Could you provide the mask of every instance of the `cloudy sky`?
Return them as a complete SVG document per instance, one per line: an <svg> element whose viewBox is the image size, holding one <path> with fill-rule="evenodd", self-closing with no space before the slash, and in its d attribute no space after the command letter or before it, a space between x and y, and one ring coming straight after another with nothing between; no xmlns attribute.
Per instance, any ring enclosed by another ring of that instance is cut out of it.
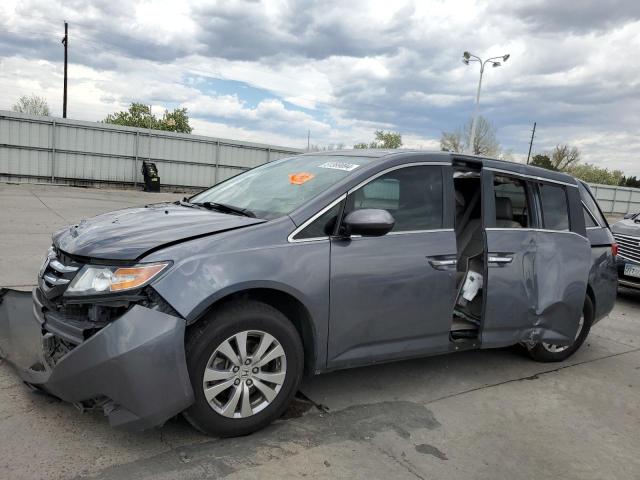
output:
<svg viewBox="0 0 640 480"><path fill-rule="evenodd" d="M640 0L422 1L246 1L32 0L2 0L0 7L0 109L9 109L20 95L33 93L47 98L55 115L61 115L63 56L62 39L64 19L70 23L69 118L97 121L135 101L153 105L155 113L181 105L189 110L195 133L305 148L309 129L312 144L352 144L370 140L376 128L402 132L405 146L437 150L441 131L456 129L471 116L478 77L478 65L466 66L460 60L464 49L485 58L510 53L511 57L503 67L488 69L484 77L481 111L497 127L499 140L517 161L525 157L533 121L538 123L533 152L542 152L561 142L579 146L586 161L640 176Z"/></svg>

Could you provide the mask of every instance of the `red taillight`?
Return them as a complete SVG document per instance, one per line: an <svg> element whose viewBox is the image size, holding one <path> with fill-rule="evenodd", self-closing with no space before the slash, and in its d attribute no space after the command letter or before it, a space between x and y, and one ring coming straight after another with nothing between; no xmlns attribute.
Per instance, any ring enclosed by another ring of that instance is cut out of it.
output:
<svg viewBox="0 0 640 480"><path fill-rule="evenodd" d="M611 243L611 250L612 254L614 257L618 255L618 252L619 248L617 243L613 243L612 245Z"/></svg>

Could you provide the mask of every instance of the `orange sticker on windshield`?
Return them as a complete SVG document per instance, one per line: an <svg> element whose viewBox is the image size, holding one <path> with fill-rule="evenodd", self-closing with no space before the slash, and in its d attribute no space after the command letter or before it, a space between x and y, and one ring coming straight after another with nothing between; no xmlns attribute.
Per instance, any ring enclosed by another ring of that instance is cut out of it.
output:
<svg viewBox="0 0 640 480"><path fill-rule="evenodd" d="M306 172L299 172L301 173L297 173L289 174L289 180L291 184L296 185L301 185L314 178L314 175L310 173Z"/></svg>

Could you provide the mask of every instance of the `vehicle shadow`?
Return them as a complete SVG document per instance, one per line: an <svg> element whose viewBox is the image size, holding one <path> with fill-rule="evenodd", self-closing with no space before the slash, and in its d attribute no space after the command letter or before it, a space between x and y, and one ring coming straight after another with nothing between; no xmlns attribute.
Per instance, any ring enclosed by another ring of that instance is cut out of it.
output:
<svg viewBox="0 0 640 480"><path fill-rule="evenodd" d="M409 360L333 372L305 379L296 398L281 419L260 432L236 439L217 439L199 433L180 415L170 420L161 428L131 433L111 428L102 412L97 411L81 414L72 406L51 397L29 393L16 376L9 374L7 366L0 364L5 398L13 400L4 407L7 419L0 431L15 428L21 432L21 439L13 440L19 443L36 441L49 448L55 444L59 448L52 457L60 460L84 447L89 456L92 447L107 446L103 460L114 468L92 469L92 473L104 473L106 478L132 478L131 473L148 471L157 465L171 471L203 465L224 469L256 461L255 452L269 451L275 455L282 455L282 445L298 445L290 451L339 439L370 437L384 431L394 431L401 436L417 427L436 428L439 424L431 411L431 404L505 383L536 380L540 375L574 363L580 363L609 354L606 342L594 340L585 344L569 361L557 364L540 364L529 359L521 347L490 350L481 350ZM131 452L130 445L136 445L136 452ZM15 468L21 465L17 458Z"/></svg>
<svg viewBox="0 0 640 480"><path fill-rule="evenodd" d="M489 350L480 350L420 358L332 372L307 379L303 383L301 390L309 399L322 408L331 411L354 406L388 401L403 400L424 404L471 390L531 376L550 368L529 359L523 347L514 346L509 348Z"/></svg>

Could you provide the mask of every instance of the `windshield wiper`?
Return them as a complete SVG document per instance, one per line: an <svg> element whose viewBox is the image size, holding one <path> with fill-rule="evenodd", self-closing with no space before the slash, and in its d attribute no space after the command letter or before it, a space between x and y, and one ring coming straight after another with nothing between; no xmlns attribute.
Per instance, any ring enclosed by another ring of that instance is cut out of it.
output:
<svg viewBox="0 0 640 480"><path fill-rule="evenodd" d="M225 213L229 213L248 217L252 218L256 218L255 213L248 209L242 208L227 204L223 203L215 202L210 202L206 202L198 203L193 203L193 205L197 205L212 210L216 210Z"/></svg>

